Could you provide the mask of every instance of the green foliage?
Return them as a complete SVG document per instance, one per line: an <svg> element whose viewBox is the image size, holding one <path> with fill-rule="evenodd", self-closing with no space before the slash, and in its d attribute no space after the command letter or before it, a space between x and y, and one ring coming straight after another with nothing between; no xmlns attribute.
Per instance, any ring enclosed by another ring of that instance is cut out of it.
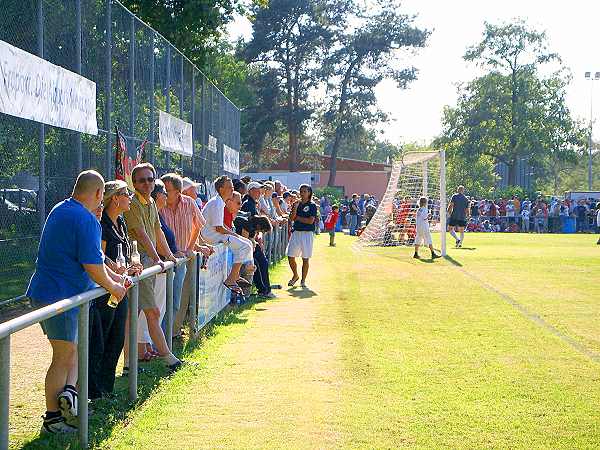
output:
<svg viewBox="0 0 600 450"><path fill-rule="evenodd" d="M544 79L538 71L539 65L559 60L557 54L547 52L545 34L530 30L521 20L512 24L496 26L487 23L483 39L478 45L469 49L464 57L468 61L475 61L479 66L489 69L488 73L459 87L459 97L456 108L445 108L443 120L444 130L436 145L443 145L455 157L471 164L483 156L491 157L484 165L501 161L509 167L509 185L516 185L516 167L518 161L525 160L534 167L536 175L551 173L557 176L565 163L572 163L584 142L584 130L572 117L566 105L565 94L570 77L561 70ZM493 177L486 176L480 184L484 191L490 191L493 186Z"/></svg>
<svg viewBox="0 0 600 450"><path fill-rule="evenodd" d="M335 34L334 46L325 61L323 71L327 79L328 95L328 109L325 115L326 124L329 125L331 143L330 152L332 159L329 180L331 186L335 185L336 167L336 158L343 140L351 141L350 135L365 135L364 129L366 125L384 122L387 117L378 109L374 88L385 78L391 78L402 88L415 79L417 71L415 67L405 67L398 63L398 52L424 47L430 32L414 27L414 17L399 13L401 7L396 1L371 5L366 9L360 9L355 2L343 3L348 6L347 23L356 23L356 26L340 29Z"/></svg>
<svg viewBox="0 0 600 450"><path fill-rule="evenodd" d="M340 206L341 202L344 198L344 193L343 188L339 187L331 186L324 186L326 187L314 188L314 195L319 198L326 196L329 198L331 204Z"/></svg>

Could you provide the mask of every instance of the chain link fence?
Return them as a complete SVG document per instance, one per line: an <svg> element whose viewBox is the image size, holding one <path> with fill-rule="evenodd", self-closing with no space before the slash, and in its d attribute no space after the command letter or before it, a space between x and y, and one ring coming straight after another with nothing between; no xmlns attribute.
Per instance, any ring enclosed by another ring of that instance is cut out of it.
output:
<svg viewBox="0 0 600 450"><path fill-rule="evenodd" d="M93 136L0 114L0 302L23 294L33 270L40 233L47 214L56 203L69 196L76 176L81 170L92 168L102 173L107 180L114 179L115 125L125 135L129 146L136 147L146 140L146 160L154 164L160 173L176 170L198 181L210 180L223 172L223 145L239 150L240 112L188 59L157 32L142 22L115 0L3 0L0 18L0 39L12 45L96 82L98 135ZM158 140L158 116L161 109L193 125L194 156L186 157L161 150ZM208 145L210 135L216 139L218 149L211 151Z"/></svg>

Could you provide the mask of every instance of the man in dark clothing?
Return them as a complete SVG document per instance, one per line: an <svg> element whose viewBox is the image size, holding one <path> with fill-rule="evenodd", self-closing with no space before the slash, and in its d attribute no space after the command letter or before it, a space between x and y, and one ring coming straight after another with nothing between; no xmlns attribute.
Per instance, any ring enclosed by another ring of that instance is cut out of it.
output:
<svg viewBox="0 0 600 450"><path fill-rule="evenodd" d="M456 248L460 248L464 239L464 230L466 226L470 211L470 203L468 199L464 194L464 186L459 186L456 193L452 196L448 209L448 215L449 217L448 226L450 233L456 240ZM456 235L456 231L460 232L460 238Z"/></svg>
<svg viewBox="0 0 600 450"><path fill-rule="evenodd" d="M268 271L269 265L268 260L260 243L254 246L254 264L256 267L253 278L253 282L257 289L260 296L272 298L276 296L271 292L271 288ZM240 210L247 213L248 217L258 216L258 202L260 198L262 185L257 182L250 182L247 187L247 194Z"/></svg>

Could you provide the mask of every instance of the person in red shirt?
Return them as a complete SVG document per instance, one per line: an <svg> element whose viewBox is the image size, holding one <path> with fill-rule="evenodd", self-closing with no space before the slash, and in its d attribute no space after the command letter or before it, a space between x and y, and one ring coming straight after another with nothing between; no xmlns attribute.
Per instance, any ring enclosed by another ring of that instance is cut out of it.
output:
<svg viewBox="0 0 600 450"><path fill-rule="evenodd" d="M334 205L331 212L327 216L324 222L325 229L329 232L330 238L330 242L329 246L336 246L334 241L335 237L335 230L339 215L339 207L336 205Z"/></svg>
<svg viewBox="0 0 600 450"><path fill-rule="evenodd" d="M233 221L241 207L242 201L240 193L236 191L234 191L231 198L226 201L226 205L224 209L224 224L228 229L233 230Z"/></svg>

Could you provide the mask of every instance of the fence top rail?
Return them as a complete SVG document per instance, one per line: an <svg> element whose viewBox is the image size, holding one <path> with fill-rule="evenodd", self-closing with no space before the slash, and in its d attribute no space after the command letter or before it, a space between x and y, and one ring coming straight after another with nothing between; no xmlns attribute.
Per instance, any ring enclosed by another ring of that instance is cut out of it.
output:
<svg viewBox="0 0 600 450"><path fill-rule="evenodd" d="M50 304L0 324L0 340L10 335L42 321L58 315L64 312L82 305L102 296L109 292L101 286L88 291ZM155 265L145 269L138 277L132 277L133 284L137 284L141 280L145 279L158 274L162 272L160 265ZM187 258L178 258L177 263L167 262L164 264L165 270L169 270L186 262L193 257Z"/></svg>

